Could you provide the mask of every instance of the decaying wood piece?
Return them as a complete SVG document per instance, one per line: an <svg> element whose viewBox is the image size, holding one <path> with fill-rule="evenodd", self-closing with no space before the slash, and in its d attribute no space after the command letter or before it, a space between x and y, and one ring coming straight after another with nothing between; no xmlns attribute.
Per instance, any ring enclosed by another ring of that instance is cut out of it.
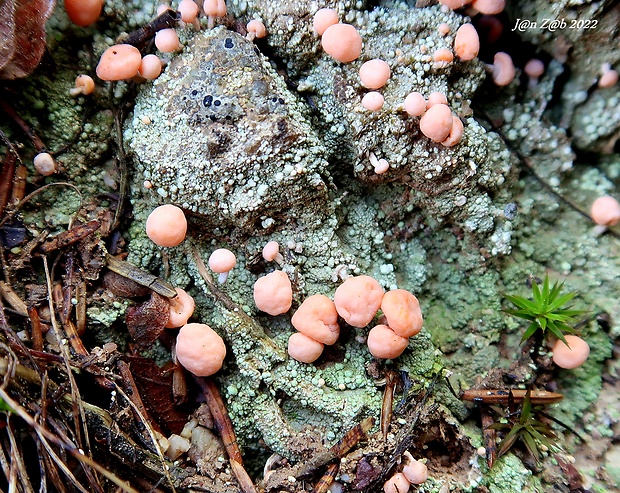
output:
<svg viewBox="0 0 620 493"><path fill-rule="evenodd" d="M0 280L0 294L7 302L15 312L22 316L28 317L28 309L26 304L11 288L6 282Z"/></svg>
<svg viewBox="0 0 620 493"><path fill-rule="evenodd" d="M309 479L316 475L319 469L332 462L338 460L343 457L355 446L362 440L366 438L366 434L374 425L375 419L370 417L363 420L346 433L342 439L331 447L328 451L313 458L302 465L296 477L298 480Z"/></svg>
<svg viewBox="0 0 620 493"><path fill-rule="evenodd" d="M46 47L46 37L45 24L54 9L55 0L5 0L0 3L0 46L7 44L0 51L0 79L14 79L24 77L33 72L40 62Z"/></svg>
<svg viewBox="0 0 620 493"><path fill-rule="evenodd" d="M100 228L102 224L97 220L92 220L87 223L78 225L67 231L58 234L44 243L40 245L39 250L41 253L46 254L73 244L85 238Z"/></svg>
<svg viewBox="0 0 620 493"><path fill-rule="evenodd" d="M234 431L233 426L220 393L214 382L208 378L201 378L197 377L196 380L200 387L206 399L210 411L213 417L216 428L219 432L229 458L231 469L243 493L259 493L256 487L253 483L243 465L243 460Z"/></svg>

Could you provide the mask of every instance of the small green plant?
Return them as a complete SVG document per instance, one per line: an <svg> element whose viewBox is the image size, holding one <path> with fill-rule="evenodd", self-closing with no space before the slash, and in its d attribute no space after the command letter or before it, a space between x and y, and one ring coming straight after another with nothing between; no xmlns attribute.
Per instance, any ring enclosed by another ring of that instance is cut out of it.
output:
<svg viewBox="0 0 620 493"><path fill-rule="evenodd" d="M500 457L510 450L518 440L522 442L537 462L540 462L543 451L559 449L558 441L558 437L548 424L536 418L538 414L545 414L537 407L532 407L530 395L530 390L526 394L522 404L518 410L509 414L505 414L502 409L497 406L491 406L501 417L495 423L487 428L489 429L507 432L498 447L497 456Z"/></svg>
<svg viewBox="0 0 620 493"><path fill-rule="evenodd" d="M504 295L518 309L507 309L503 311L514 316L528 320L530 324L521 339L521 344L539 331L541 331L542 336L547 337L551 334L561 340L568 345L563 333L575 333L575 329L567 324L573 317L585 313L585 311L567 308L564 306L576 296L578 292L561 293L564 283L557 281L551 286L547 275L546 275L541 289L535 281L532 282L532 288L533 300L529 300L524 297L515 295Z"/></svg>

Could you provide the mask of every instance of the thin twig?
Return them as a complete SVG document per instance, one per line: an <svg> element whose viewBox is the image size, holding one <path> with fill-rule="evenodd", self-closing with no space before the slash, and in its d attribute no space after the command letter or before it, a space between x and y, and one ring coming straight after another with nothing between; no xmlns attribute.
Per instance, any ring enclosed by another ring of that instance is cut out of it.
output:
<svg viewBox="0 0 620 493"><path fill-rule="evenodd" d="M115 383L116 390L128 403L145 427L148 432L158 457L161 462L162 469L165 476L169 483L171 489L173 493L177 493L176 492L173 480L169 472L169 466L167 463L151 425L141 411L127 395L120 386Z"/></svg>
<svg viewBox="0 0 620 493"><path fill-rule="evenodd" d="M224 444L228 456L232 471L243 493L258 493L258 491L244 467L242 455L238 445L233 426L220 393L216 385L211 379L196 377L195 379L202 391L205 397L216 427Z"/></svg>
<svg viewBox="0 0 620 493"><path fill-rule="evenodd" d="M14 209L7 213L5 217L0 221L0 227L18 212L20 208L32 198L42 192L51 187L64 186L72 188L76 191L80 198L80 205L77 210L75 214L77 215L82 206L83 199L81 194L78 188L74 185L70 183L66 182L55 182L43 186L32 192L25 197L20 202L16 204Z"/></svg>
<svg viewBox="0 0 620 493"><path fill-rule="evenodd" d="M48 152L47 147L30 126L7 102L0 98L0 107L20 128L32 142L37 152Z"/></svg>
<svg viewBox="0 0 620 493"><path fill-rule="evenodd" d="M6 428L11 446L11 450L12 462L14 462L19 473L20 482L25 493L35 493L31 483L23 460L23 456L14 435L11 416L7 416L7 424Z"/></svg>

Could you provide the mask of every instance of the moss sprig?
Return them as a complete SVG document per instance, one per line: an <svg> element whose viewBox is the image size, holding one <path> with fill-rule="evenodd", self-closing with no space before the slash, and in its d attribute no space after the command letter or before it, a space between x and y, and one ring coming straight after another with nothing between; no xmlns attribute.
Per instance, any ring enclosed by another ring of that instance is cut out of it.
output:
<svg viewBox="0 0 620 493"><path fill-rule="evenodd" d="M571 334L577 332L568 324L573 318L587 312L583 310L576 310L564 306L569 302L579 293L575 292L562 293L564 282L556 281L551 287L548 275L546 275L541 288L534 280L532 284L532 300L516 295L504 295L518 309L505 309L504 312L531 322L520 340L521 343L534 336L539 330L546 339L551 335L556 337L568 345L564 333Z"/></svg>

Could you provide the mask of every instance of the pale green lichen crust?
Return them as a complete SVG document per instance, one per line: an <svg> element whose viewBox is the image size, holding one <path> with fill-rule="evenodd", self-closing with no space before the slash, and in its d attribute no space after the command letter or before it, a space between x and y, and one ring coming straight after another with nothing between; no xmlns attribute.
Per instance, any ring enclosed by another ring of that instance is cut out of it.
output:
<svg viewBox="0 0 620 493"><path fill-rule="evenodd" d="M133 118L124 135L131 148L139 156L138 169L143 179L151 182L159 202L172 202L199 216L204 227L236 227L250 231L264 219L286 213L286 220L291 221L312 209L312 220L319 221L329 211L326 200L326 184L322 176L327 175L323 146L305 118L305 111L296 96L290 93L282 79L250 41L221 27L194 36L184 53L174 58L165 73L151 85L145 86L137 99Z"/></svg>

